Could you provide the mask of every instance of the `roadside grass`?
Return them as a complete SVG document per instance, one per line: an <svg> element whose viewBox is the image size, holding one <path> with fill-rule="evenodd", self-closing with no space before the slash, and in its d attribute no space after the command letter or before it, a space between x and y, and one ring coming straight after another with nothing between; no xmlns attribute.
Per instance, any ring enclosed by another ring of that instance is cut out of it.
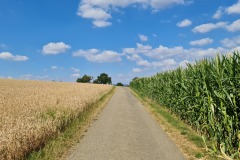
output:
<svg viewBox="0 0 240 160"><path fill-rule="evenodd" d="M192 160L196 159L207 160L223 159L221 156L213 155L206 151L207 145L208 147L208 142L205 143L200 135L198 135L196 131L195 131L182 121L175 115L170 113L167 109L161 106L156 103L131 89L132 93L141 101L149 113L150 112L153 116L158 122L163 129L181 150L187 159Z"/></svg>
<svg viewBox="0 0 240 160"><path fill-rule="evenodd" d="M60 133L54 138L47 143L44 147L39 149L39 150L32 152L29 156L28 154L27 160L54 160L65 159L68 154L71 150L74 145L75 144L80 141L81 138L84 137L84 133L87 132L88 127L90 126L92 121L96 120L96 116L101 112L106 105L107 103L114 93L115 89L115 86L111 91L104 95L96 102L87 105L89 106L80 114L78 118L77 118L63 129L64 130ZM49 115L52 116L52 114Z"/></svg>

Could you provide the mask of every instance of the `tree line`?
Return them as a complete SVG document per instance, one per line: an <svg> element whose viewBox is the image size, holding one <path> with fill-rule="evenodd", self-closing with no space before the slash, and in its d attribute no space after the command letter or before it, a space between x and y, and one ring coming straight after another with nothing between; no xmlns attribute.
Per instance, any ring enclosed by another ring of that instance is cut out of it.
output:
<svg viewBox="0 0 240 160"><path fill-rule="evenodd" d="M76 81L76 82L83 83L91 83L92 79L93 81L93 83L96 84L112 84L112 78L105 73L101 73L98 77L97 75L97 79L93 80L93 77L88 75L83 75L82 78L78 78ZM123 86L123 84L119 82L118 81L117 86Z"/></svg>

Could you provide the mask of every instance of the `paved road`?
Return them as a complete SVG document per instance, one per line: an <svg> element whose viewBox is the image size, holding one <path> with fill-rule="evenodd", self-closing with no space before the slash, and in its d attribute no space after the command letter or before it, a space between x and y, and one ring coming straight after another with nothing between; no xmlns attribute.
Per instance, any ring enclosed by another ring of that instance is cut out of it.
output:
<svg viewBox="0 0 240 160"><path fill-rule="evenodd" d="M133 96L128 88L118 88L106 107L98 117L98 120L93 123L84 137L75 147L72 154L66 159L70 160L183 160L184 157L175 145L168 137L151 116L147 111L146 113L144 106Z"/></svg>

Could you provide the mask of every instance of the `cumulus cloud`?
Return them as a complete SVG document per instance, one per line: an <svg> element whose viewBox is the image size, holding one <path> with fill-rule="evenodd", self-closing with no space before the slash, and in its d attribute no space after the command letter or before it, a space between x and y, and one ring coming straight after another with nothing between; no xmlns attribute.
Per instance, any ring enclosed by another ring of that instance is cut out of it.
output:
<svg viewBox="0 0 240 160"><path fill-rule="evenodd" d="M75 78L79 78L80 76L80 74L78 73L74 73L76 74L71 74L70 77Z"/></svg>
<svg viewBox="0 0 240 160"><path fill-rule="evenodd" d="M190 45L195 46L202 46L210 44L213 42L213 39L207 38L203 38L203 39L192 41L191 40Z"/></svg>
<svg viewBox="0 0 240 160"><path fill-rule="evenodd" d="M100 63L107 62L119 62L123 59L121 59L121 55L116 52L107 50L101 51L97 49L91 49L89 50L79 50L74 52L73 55L75 57L85 57L88 61Z"/></svg>
<svg viewBox="0 0 240 160"><path fill-rule="evenodd" d="M229 14L240 14L240 0L237 0L239 1L235 4L234 4L226 9L226 12Z"/></svg>
<svg viewBox="0 0 240 160"><path fill-rule="evenodd" d="M188 19L186 19L182 21L177 23L177 26L180 27L186 27L191 25L193 23Z"/></svg>
<svg viewBox="0 0 240 160"><path fill-rule="evenodd" d="M185 52L183 48L184 47L178 46L171 48L166 47L161 45L159 47L155 48L149 45L145 45L137 43L137 47L135 48L125 48L124 47L123 52L128 55L132 55L137 54L137 55L141 54L150 58L165 59L163 58L174 56Z"/></svg>
<svg viewBox="0 0 240 160"><path fill-rule="evenodd" d="M213 23L209 23L200 25L195 27L192 31L195 33L206 33L218 28L225 28L227 26L228 22L219 22L215 24Z"/></svg>
<svg viewBox="0 0 240 160"><path fill-rule="evenodd" d="M237 0L239 1L235 4L233 4L233 5L226 8L220 6L212 17L212 18L216 19L220 19L222 16L222 15L226 14L230 15L231 14L240 14L240 0Z"/></svg>
<svg viewBox="0 0 240 160"><path fill-rule="evenodd" d="M226 29L230 32L235 32L240 31L240 19L239 19L235 21L234 22L227 26L226 25Z"/></svg>
<svg viewBox="0 0 240 160"><path fill-rule="evenodd" d="M131 55L127 55L127 59L133 61L139 61L143 59L137 54L133 54Z"/></svg>
<svg viewBox="0 0 240 160"><path fill-rule="evenodd" d="M150 62L146 60L142 60L137 62L137 65L143 67L147 68L151 68L155 69L157 68L168 69L175 68L179 65L178 64L174 59L170 58L169 59L165 59L160 61L156 61ZM140 72L144 71L140 69L140 70L137 68L138 69L134 68L136 69L132 71L136 73L137 73L138 70Z"/></svg>
<svg viewBox="0 0 240 160"><path fill-rule="evenodd" d="M217 11L215 13L212 18L216 19L220 19L224 13L224 11L223 7L219 7Z"/></svg>
<svg viewBox="0 0 240 160"><path fill-rule="evenodd" d="M180 67L185 68L187 67L187 64L191 63L191 62L187 60L182 60L184 61L180 61L179 64Z"/></svg>
<svg viewBox="0 0 240 160"><path fill-rule="evenodd" d="M239 46L240 46L240 36L236 36L238 37L228 38L226 38L221 41L221 42L224 47L231 48L235 48Z"/></svg>
<svg viewBox="0 0 240 160"><path fill-rule="evenodd" d="M158 10L161 9L171 6L175 4L186 4L187 1L183 0L150 0L149 2L151 7L154 9Z"/></svg>
<svg viewBox="0 0 240 160"><path fill-rule="evenodd" d="M71 48L71 47L63 42L59 42L55 43L51 42L43 46L42 53L46 55L56 55L60 53L66 52L67 50Z"/></svg>
<svg viewBox="0 0 240 160"><path fill-rule="evenodd" d="M218 54L222 53L223 54L228 52L229 50L226 49L221 47L217 47L219 48L209 48L205 50L198 50L197 53L199 57L212 57Z"/></svg>
<svg viewBox="0 0 240 160"><path fill-rule="evenodd" d="M95 27L104 27L112 25L112 23L111 22L107 22L103 20L96 20L92 22Z"/></svg>
<svg viewBox="0 0 240 160"><path fill-rule="evenodd" d="M184 66L185 61L186 62L193 62L193 61L201 59L205 57L212 57L220 53L224 54L228 52L233 50L233 48L226 49L221 47L204 49L198 48L183 48L182 46L168 47L161 45L155 48L151 46L147 45L137 44L136 48L124 48L123 51L128 60L135 61L137 65L146 68L159 68L164 70L165 69L170 69L174 68L178 66ZM198 40L194 42L192 42L192 44L197 45L201 45L209 43L214 40L207 38L202 40ZM137 58L133 58L133 54L135 57Z"/></svg>
<svg viewBox="0 0 240 160"><path fill-rule="evenodd" d="M153 67L167 67L168 68L176 65L177 64L175 60L171 58L170 59L166 59L158 62L152 62Z"/></svg>
<svg viewBox="0 0 240 160"><path fill-rule="evenodd" d="M77 10L77 15L83 18L90 19L91 19L94 26L97 27L104 27L109 26L113 23L109 22L109 21L112 17L111 13L115 11L119 8L124 8L132 5L137 6L141 6L142 8L146 8L148 7L155 11L166 8L173 5L180 5L189 4L190 0L120 0L91 0L82 0L79 5L78 12Z"/></svg>
<svg viewBox="0 0 240 160"><path fill-rule="evenodd" d="M137 62L137 65L145 67L152 67L152 64L146 60L141 60Z"/></svg>
<svg viewBox="0 0 240 160"><path fill-rule="evenodd" d="M80 73L80 69L72 67L70 69L74 72L78 73L79 71Z"/></svg>
<svg viewBox="0 0 240 160"><path fill-rule="evenodd" d="M8 60L17 61L27 61L29 58L27 56L15 55L14 55L9 52L3 52L1 53L0 54L0 59Z"/></svg>
<svg viewBox="0 0 240 160"><path fill-rule="evenodd" d="M148 37L144 35L140 34L139 35L139 39L143 42L148 41Z"/></svg>
<svg viewBox="0 0 240 160"><path fill-rule="evenodd" d="M135 73L139 73L143 71L142 69L138 68L133 68L132 72L133 71Z"/></svg>
<svg viewBox="0 0 240 160"><path fill-rule="evenodd" d="M191 48L187 49L182 47L183 46L168 47L161 45L155 48L150 47L152 46L146 45L146 46L139 44L137 44L137 46L135 49L135 53L139 54L140 55L142 54L147 57L153 59L158 59L162 60L167 59L172 59L172 57L179 59L186 58L186 57L190 59L196 59L201 58L205 56L212 56L216 55L217 52L224 53L228 50L225 49L220 47L213 49L215 48L210 48L206 50L205 49L197 48ZM147 51L146 49L144 50L139 49L139 47L142 48L147 48ZM206 51L206 54L203 53ZM144 62L144 60L141 61ZM148 63L143 63L146 64ZM211 55L210 53L211 51Z"/></svg>

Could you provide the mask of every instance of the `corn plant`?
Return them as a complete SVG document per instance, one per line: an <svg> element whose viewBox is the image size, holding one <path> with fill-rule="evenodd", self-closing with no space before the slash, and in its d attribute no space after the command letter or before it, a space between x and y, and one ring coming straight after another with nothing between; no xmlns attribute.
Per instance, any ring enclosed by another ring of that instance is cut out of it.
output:
<svg viewBox="0 0 240 160"><path fill-rule="evenodd" d="M233 158L239 157L240 142L240 60L240 55L238 52L234 52L231 56L221 55L223 56L218 55L213 59L205 59L195 62L195 64L188 64L186 69L178 68L173 71L167 71L160 73L148 78L138 78L130 83L130 87L140 94L141 94L150 98L161 105L166 107L173 113L179 116L181 120L182 120L188 124L206 139L210 141L212 151L217 152L221 151L224 155L225 153Z"/></svg>

